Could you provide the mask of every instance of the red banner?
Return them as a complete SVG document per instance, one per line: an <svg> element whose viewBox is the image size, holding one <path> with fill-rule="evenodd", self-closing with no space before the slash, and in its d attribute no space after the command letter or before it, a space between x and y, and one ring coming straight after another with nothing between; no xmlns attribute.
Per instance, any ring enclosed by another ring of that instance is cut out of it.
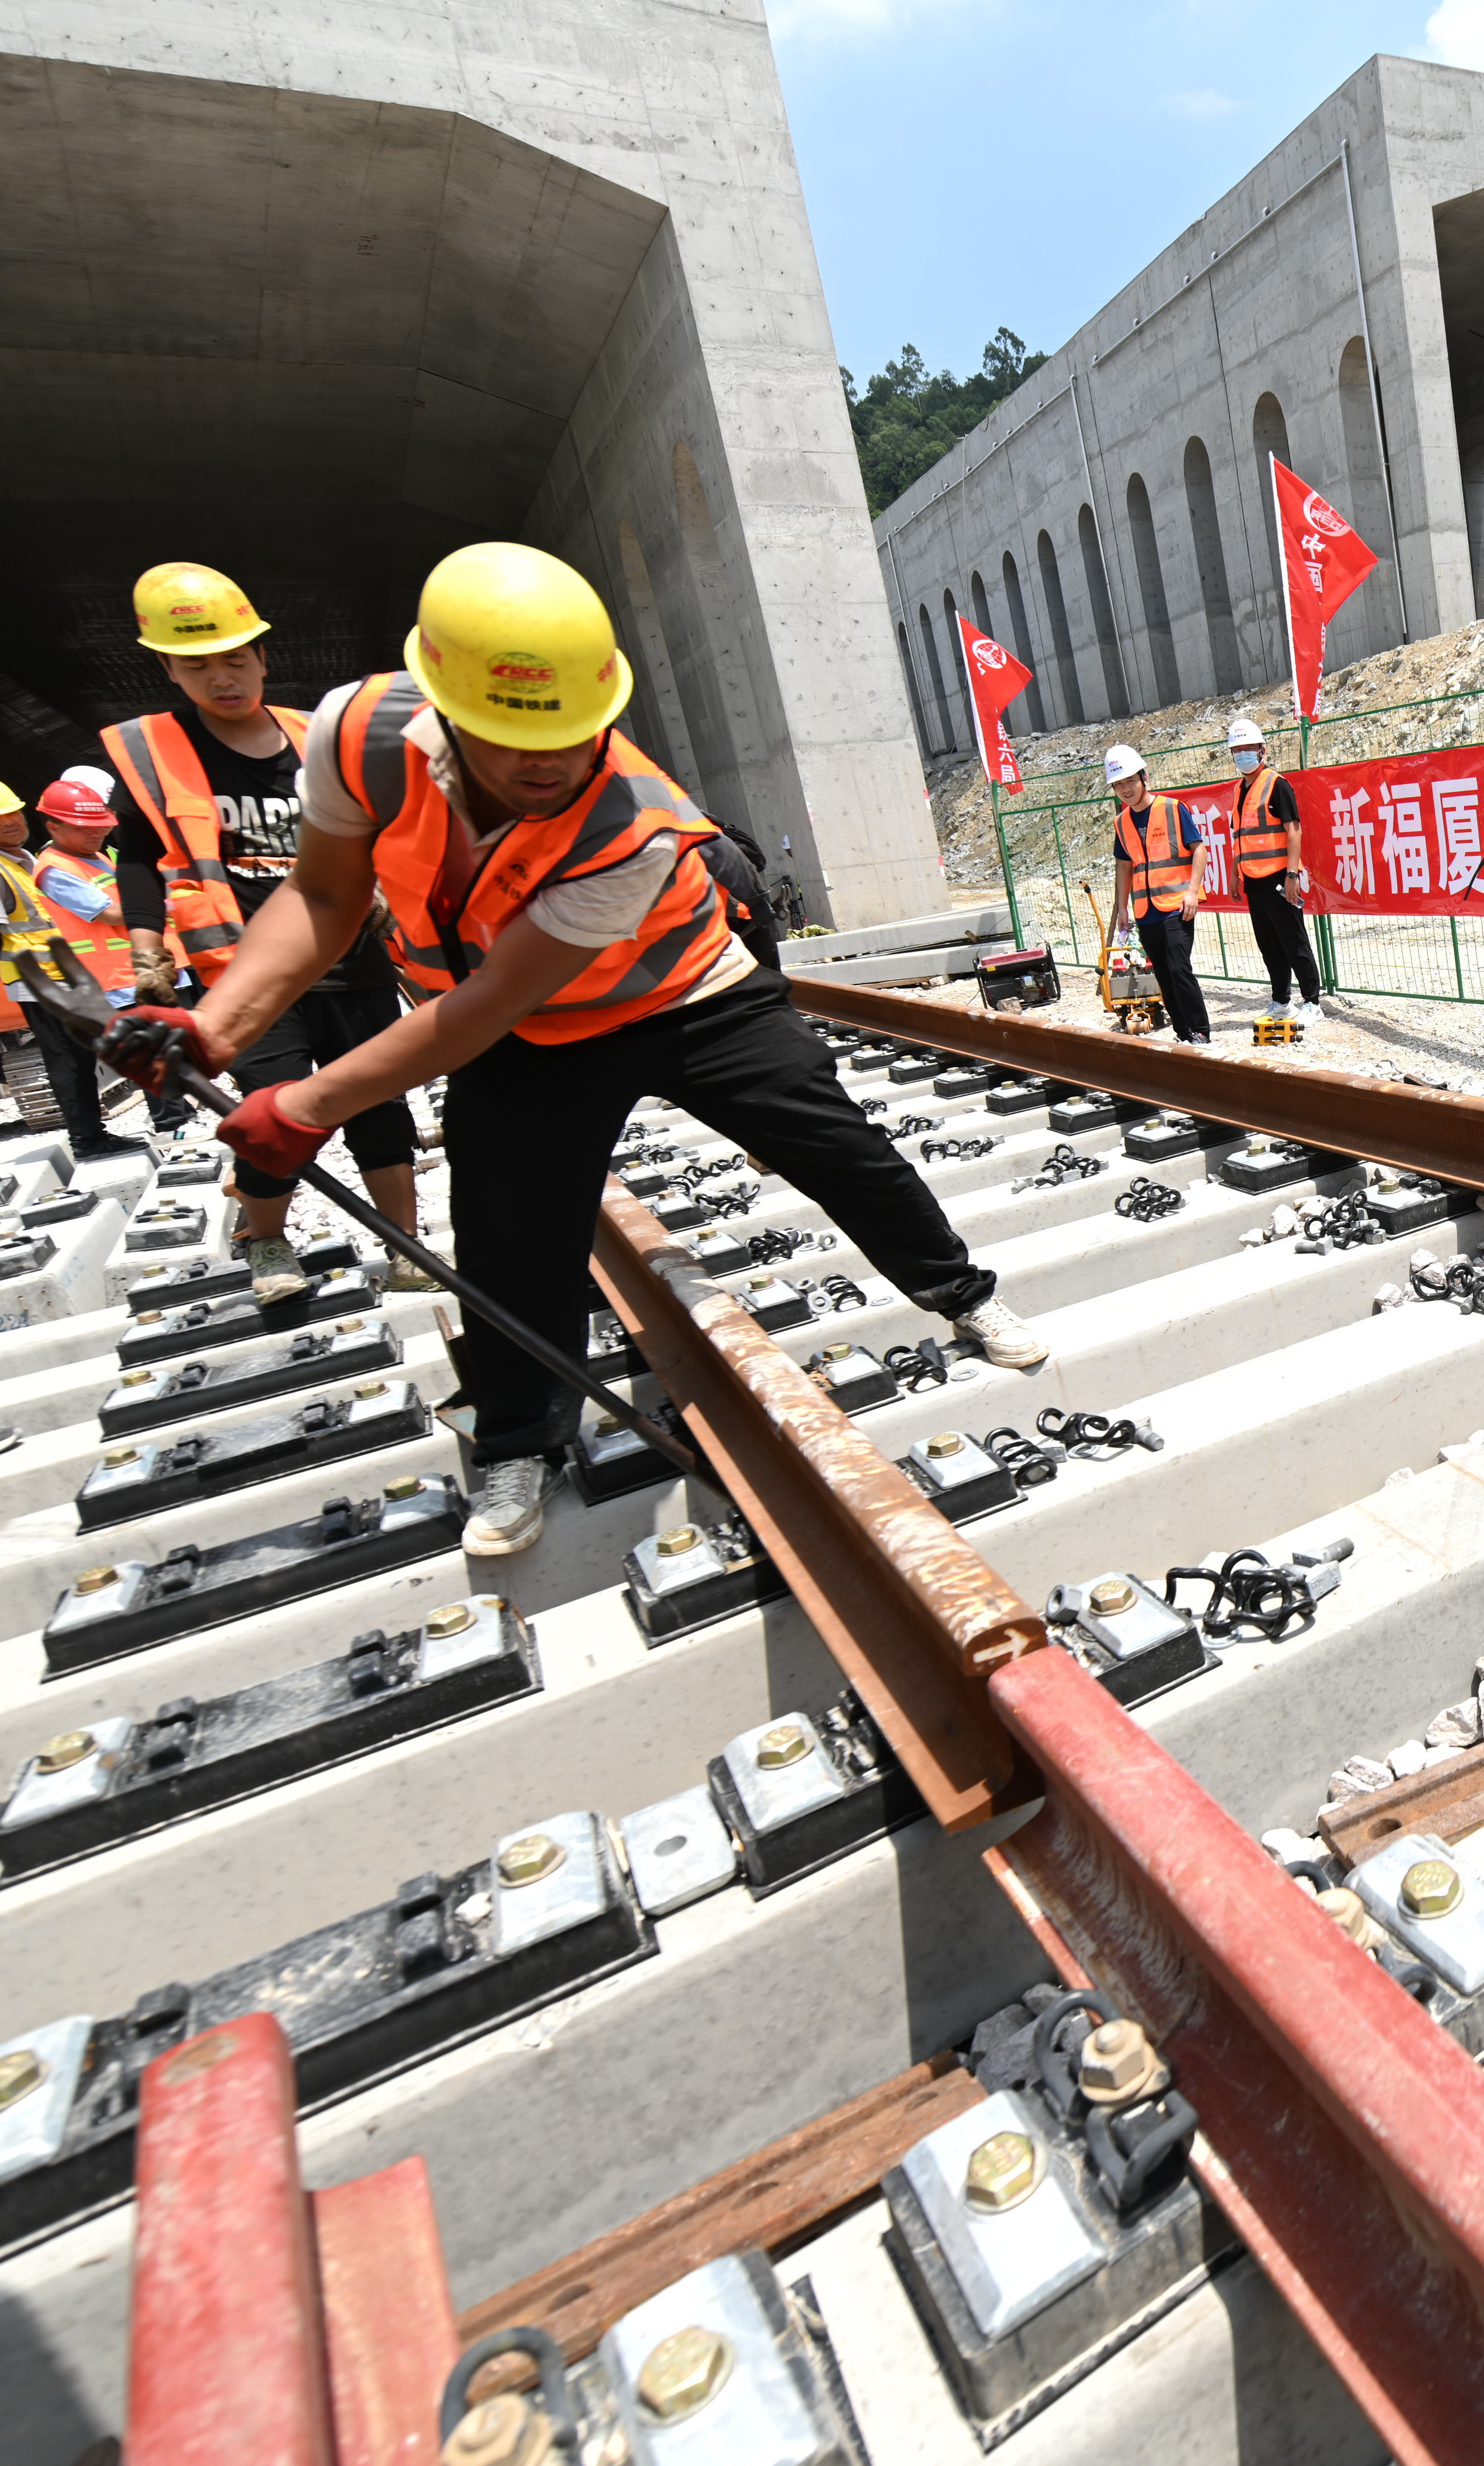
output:
<svg viewBox="0 0 1484 2466"><path fill-rule="evenodd" d="M1270 454L1281 550L1285 602L1293 663L1295 715L1314 719L1318 713L1326 625L1379 561L1346 520L1303 481Z"/></svg>
<svg viewBox="0 0 1484 2466"><path fill-rule="evenodd" d="M1023 783L1012 742L1002 724L1002 712L1031 680L1033 674L991 637L974 627L959 614L957 617L970 690L970 698L979 755L987 778L1018 794Z"/></svg>
<svg viewBox="0 0 1484 2466"><path fill-rule="evenodd" d="M1484 872L1480 872L1480 798L1484 784L1484 745L1290 773L1302 828L1305 903L1310 912L1484 916ZM1231 817L1237 782L1228 781L1179 792L1208 841L1203 908L1245 912L1246 903L1232 856Z"/></svg>

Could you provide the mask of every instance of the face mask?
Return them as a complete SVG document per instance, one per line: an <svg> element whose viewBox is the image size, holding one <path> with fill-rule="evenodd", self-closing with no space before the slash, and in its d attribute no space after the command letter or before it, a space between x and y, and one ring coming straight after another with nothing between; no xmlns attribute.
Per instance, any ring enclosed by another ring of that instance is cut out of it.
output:
<svg viewBox="0 0 1484 2466"><path fill-rule="evenodd" d="M1261 755L1257 750L1249 749L1234 750L1233 758L1236 768L1245 774L1254 773L1260 765Z"/></svg>

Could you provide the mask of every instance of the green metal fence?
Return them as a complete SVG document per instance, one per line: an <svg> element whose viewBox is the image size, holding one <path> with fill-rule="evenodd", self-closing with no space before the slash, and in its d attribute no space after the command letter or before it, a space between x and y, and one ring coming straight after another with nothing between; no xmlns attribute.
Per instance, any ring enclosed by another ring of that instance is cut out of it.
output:
<svg viewBox="0 0 1484 2466"><path fill-rule="evenodd" d="M1100 779L1101 762L1091 758L1064 770L1027 773L1020 795L991 789L997 841L1017 941L1047 942L1063 968L1095 967L1099 944L1091 908L1081 886L1089 882L1106 922L1113 885L1113 806ZM1315 916L1310 919L1324 990L1440 1000L1484 1002L1484 917ZM1340 708L1314 723L1290 722L1268 732L1269 753L1279 770L1402 755L1484 742L1484 687L1352 712ZM1203 911L1197 922L1193 962L1203 977L1263 985L1268 981L1248 916ZM1143 742L1152 786L1174 794L1225 774L1228 760L1225 737L1166 748Z"/></svg>

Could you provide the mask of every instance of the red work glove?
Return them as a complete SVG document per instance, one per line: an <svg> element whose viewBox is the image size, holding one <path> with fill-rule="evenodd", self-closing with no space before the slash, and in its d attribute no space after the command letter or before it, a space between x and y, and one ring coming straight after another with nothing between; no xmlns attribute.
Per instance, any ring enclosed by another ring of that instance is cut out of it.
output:
<svg viewBox="0 0 1484 2466"><path fill-rule="evenodd" d="M304 1126L284 1116L276 1099L285 1089L303 1083L291 1081L251 1092L218 1126L216 1136L256 1168L281 1180L295 1177L333 1134L333 1130Z"/></svg>
<svg viewBox="0 0 1484 2466"><path fill-rule="evenodd" d="M191 1062L210 1077L222 1066L222 1061L210 1053L191 1012L186 1008L139 1005L118 1013L100 1042L99 1053L118 1071L152 1092L161 1092L168 1083L171 1063L177 1059Z"/></svg>

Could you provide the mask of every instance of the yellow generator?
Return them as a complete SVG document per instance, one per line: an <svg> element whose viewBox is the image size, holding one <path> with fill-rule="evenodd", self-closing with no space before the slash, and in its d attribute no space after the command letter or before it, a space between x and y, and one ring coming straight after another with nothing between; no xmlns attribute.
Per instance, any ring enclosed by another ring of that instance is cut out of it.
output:
<svg viewBox="0 0 1484 2466"><path fill-rule="evenodd" d="M1155 973L1138 943L1111 945L1090 883L1081 884L1089 899L1099 936L1098 980L1102 1000L1114 1027L1128 1034L1150 1034L1164 1026L1167 1018Z"/></svg>

